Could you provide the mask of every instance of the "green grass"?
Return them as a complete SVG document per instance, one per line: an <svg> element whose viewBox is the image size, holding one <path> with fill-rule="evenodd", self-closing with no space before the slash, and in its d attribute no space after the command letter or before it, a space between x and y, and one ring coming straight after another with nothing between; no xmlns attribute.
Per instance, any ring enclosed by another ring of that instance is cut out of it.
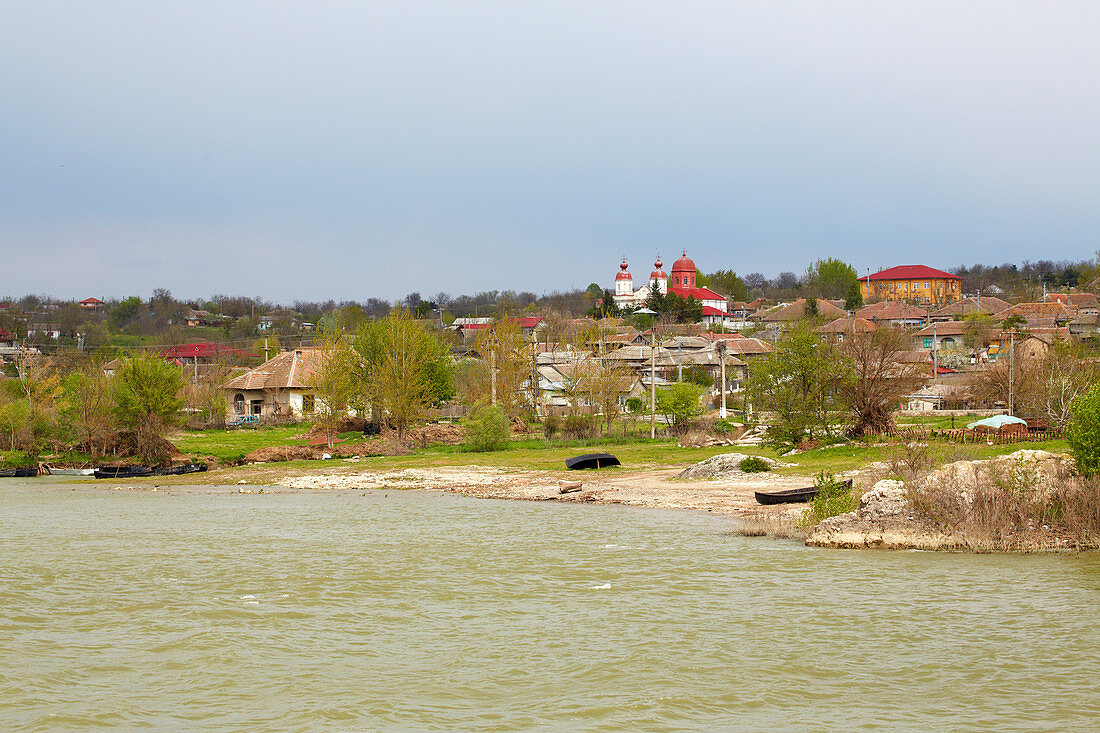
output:
<svg viewBox="0 0 1100 733"><path fill-rule="evenodd" d="M260 448L275 446L298 446L305 445L306 441L297 439L293 436L306 434L311 426L302 424L290 426L244 428L228 430L208 430L182 433L171 440L181 452L188 454L213 456L222 461L242 460L247 453Z"/></svg>
<svg viewBox="0 0 1100 733"><path fill-rule="evenodd" d="M900 417L896 420L898 427L922 427L939 429L964 428L967 424L986 416L980 414L971 413L964 415L955 416L953 425L951 416L934 415L930 416L912 416Z"/></svg>

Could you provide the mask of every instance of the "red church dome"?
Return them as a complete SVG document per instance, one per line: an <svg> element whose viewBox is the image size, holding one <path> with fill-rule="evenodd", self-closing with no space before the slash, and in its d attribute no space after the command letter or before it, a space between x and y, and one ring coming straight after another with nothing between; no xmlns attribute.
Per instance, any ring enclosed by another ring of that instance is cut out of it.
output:
<svg viewBox="0 0 1100 733"><path fill-rule="evenodd" d="M677 288L696 288L696 275L697 269L695 263L686 254L686 250L684 250L681 257L672 265L672 275L670 287Z"/></svg>
<svg viewBox="0 0 1100 733"><path fill-rule="evenodd" d="M632 276L627 272L628 266L625 256L620 265L620 272L616 276L616 280L632 280Z"/></svg>
<svg viewBox="0 0 1100 733"><path fill-rule="evenodd" d="M658 256L654 264L654 269L650 276L650 283L654 280L663 280L667 279L667 274L662 269L663 264L659 256Z"/></svg>

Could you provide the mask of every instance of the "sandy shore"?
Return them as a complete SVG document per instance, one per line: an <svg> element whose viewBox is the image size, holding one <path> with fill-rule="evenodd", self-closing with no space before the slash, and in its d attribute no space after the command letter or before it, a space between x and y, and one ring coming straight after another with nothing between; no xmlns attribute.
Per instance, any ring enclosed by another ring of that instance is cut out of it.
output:
<svg viewBox="0 0 1100 733"><path fill-rule="evenodd" d="M804 505L761 506L755 502L754 492L758 490L782 490L812 485L814 478L807 476L778 476L765 473L741 475L735 478L719 480L678 480L674 477L683 469L649 470L611 470L577 472L521 471L475 466L464 466L310 475L289 475L272 482L296 490L356 490L419 489L454 493L481 498L625 505L666 509L687 509L741 517L766 515L778 518L798 516ZM562 494L561 488L580 482L580 490Z"/></svg>

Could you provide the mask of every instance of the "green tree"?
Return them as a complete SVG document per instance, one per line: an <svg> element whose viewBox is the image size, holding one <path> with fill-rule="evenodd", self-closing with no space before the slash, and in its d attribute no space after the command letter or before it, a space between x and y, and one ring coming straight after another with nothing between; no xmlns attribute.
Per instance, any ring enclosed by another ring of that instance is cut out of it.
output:
<svg viewBox="0 0 1100 733"><path fill-rule="evenodd" d="M1089 477L1100 475L1100 383L1093 385L1088 391L1074 399L1071 406L1071 416L1065 428L1065 435L1078 472L1083 475Z"/></svg>
<svg viewBox="0 0 1100 733"><path fill-rule="evenodd" d="M845 309L850 311L862 308L863 302L862 292L858 281L853 281L849 286L845 296Z"/></svg>
<svg viewBox="0 0 1100 733"><path fill-rule="evenodd" d="M658 412L664 415L672 431L676 433L680 433L687 429L691 422L703 413L703 407L700 401L704 390L699 386L689 382L683 382L656 390L656 407Z"/></svg>
<svg viewBox="0 0 1100 733"><path fill-rule="evenodd" d="M454 367L446 344L412 317L407 308L394 307L387 317L364 324L356 334L352 347L360 356L357 371L359 390L377 418L386 417L397 430L402 439L409 424L420 417L428 407L454 395Z"/></svg>
<svg viewBox="0 0 1100 733"><path fill-rule="evenodd" d="M76 443L87 451L93 457L99 457L106 454L110 439L117 429L112 379L105 374L98 360L92 360L77 369L68 373L62 382L61 412ZM219 395L221 403L226 404L223 396Z"/></svg>
<svg viewBox="0 0 1100 733"><path fill-rule="evenodd" d="M733 270L719 270L707 276L708 285L703 285L712 289L735 301L749 301L748 290L745 282Z"/></svg>
<svg viewBox="0 0 1100 733"><path fill-rule="evenodd" d="M806 324L799 324L788 331L770 354L752 363L747 388L756 409L770 412L768 434L770 442L781 447L794 447L817 432L830 437L844 420L845 407L839 398L838 393L844 381L850 378L851 372L848 362L840 357L835 346L820 339L817 333Z"/></svg>
<svg viewBox="0 0 1100 733"><path fill-rule="evenodd" d="M324 430L329 448L333 447L339 419L347 414L350 405L360 393L359 386L355 378L357 371L357 356L348 343L342 332L330 332L325 334L319 346L320 360L314 379L315 411Z"/></svg>
<svg viewBox="0 0 1100 733"><path fill-rule="evenodd" d="M466 442L469 449L476 452L483 452L499 450L505 447L509 440L509 420L503 409L498 405L481 405L466 423Z"/></svg>
<svg viewBox="0 0 1100 733"><path fill-rule="evenodd" d="M153 355L140 353L122 361L114 377L113 387L116 416L121 426L133 433L135 449L143 459L157 462L167 457L163 435L171 428L181 423L180 409L184 403L182 395L184 381L179 367Z"/></svg>
<svg viewBox="0 0 1100 733"><path fill-rule="evenodd" d="M981 350L989 340L994 330L994 322L992 317L986 313L976 312L965 315L963 319L965 323L963 341L967 348L971 350Z"/></svg>
<svg viewBox="0 0 1100 733"><path fill-rule="evenodd" d="M858 284L858 275L852 266L838 259L830 258L823 260L818 260L809 266L802 280L803 287L813 294L826 299L837 299L846 297L853 282Z"/></svg>
<svg viewBox="0 0 1100 733"><path fill-rule="evenodd" d="M615 301L611 290L604 289L599 301L593 304L592 308L588 312L589 316L596 319L601 319L611 317L619 317L621 314L621 309Z"/></svg>
<svg viewBox="0 0 1100 733"><path fill-rule="evenodd" d="M136 296L130 296L122 301L111 310L110 317L111 323L117 329L123 328L136 320L142 305L142 300Z"/></svg>

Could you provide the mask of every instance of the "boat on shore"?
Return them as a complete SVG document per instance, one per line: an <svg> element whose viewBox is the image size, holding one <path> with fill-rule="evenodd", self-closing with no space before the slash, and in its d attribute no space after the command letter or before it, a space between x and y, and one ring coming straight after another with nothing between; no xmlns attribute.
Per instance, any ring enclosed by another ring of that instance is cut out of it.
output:
<svg viewBox="0 0 1100 733"><path fill-rule="evenodd" d="M113 479L128 478L145 477L153 475L153 469L146 466L126 465L118 465L114 466L102 466L94 470L94 477L97 479Z"/></svg>
<svg viewBox="0 0 1100 733"><path fill-rule="evenodd" d="M754 492L756 500L760 505L774 505L788 503L805 503L813 500L819 492L819 488L815 486L770 492L758 491ZM850 478L841 484L846 488L851 488L853 483Z"/></svg>
<svg viewBox="0 0 1100 733"><path fill-rule="evenodd" d="M617 466L622 464L614 455L606 453L593 453L580 455L566 460L566 467L571 470L596 469L609 466Z"/></svg>
<svg viewBox="0 0 1100 733"><path fill-rule="evenodd" d="M153 475L160 476L177 475L181 475L193 473L204 472L209 469L205 463L193 462L194 463L183 464L166 468L158 468L153 471Z"/></svg>
<svg viewBox="0 0 1100 733"><path fill-rule="evenodd" d="M77 468L57 467L46 465L45 468L47 474L53 476L65 476L88 477L93 476L95 472L96 468Z"/></svg>
<svg viewBox="0 0 1100 733"><path fill-rule="evenodd" d="M38 475L38 471L37 467L19 467L0 470L0 478L21 478L34 477Z"/></svg>

